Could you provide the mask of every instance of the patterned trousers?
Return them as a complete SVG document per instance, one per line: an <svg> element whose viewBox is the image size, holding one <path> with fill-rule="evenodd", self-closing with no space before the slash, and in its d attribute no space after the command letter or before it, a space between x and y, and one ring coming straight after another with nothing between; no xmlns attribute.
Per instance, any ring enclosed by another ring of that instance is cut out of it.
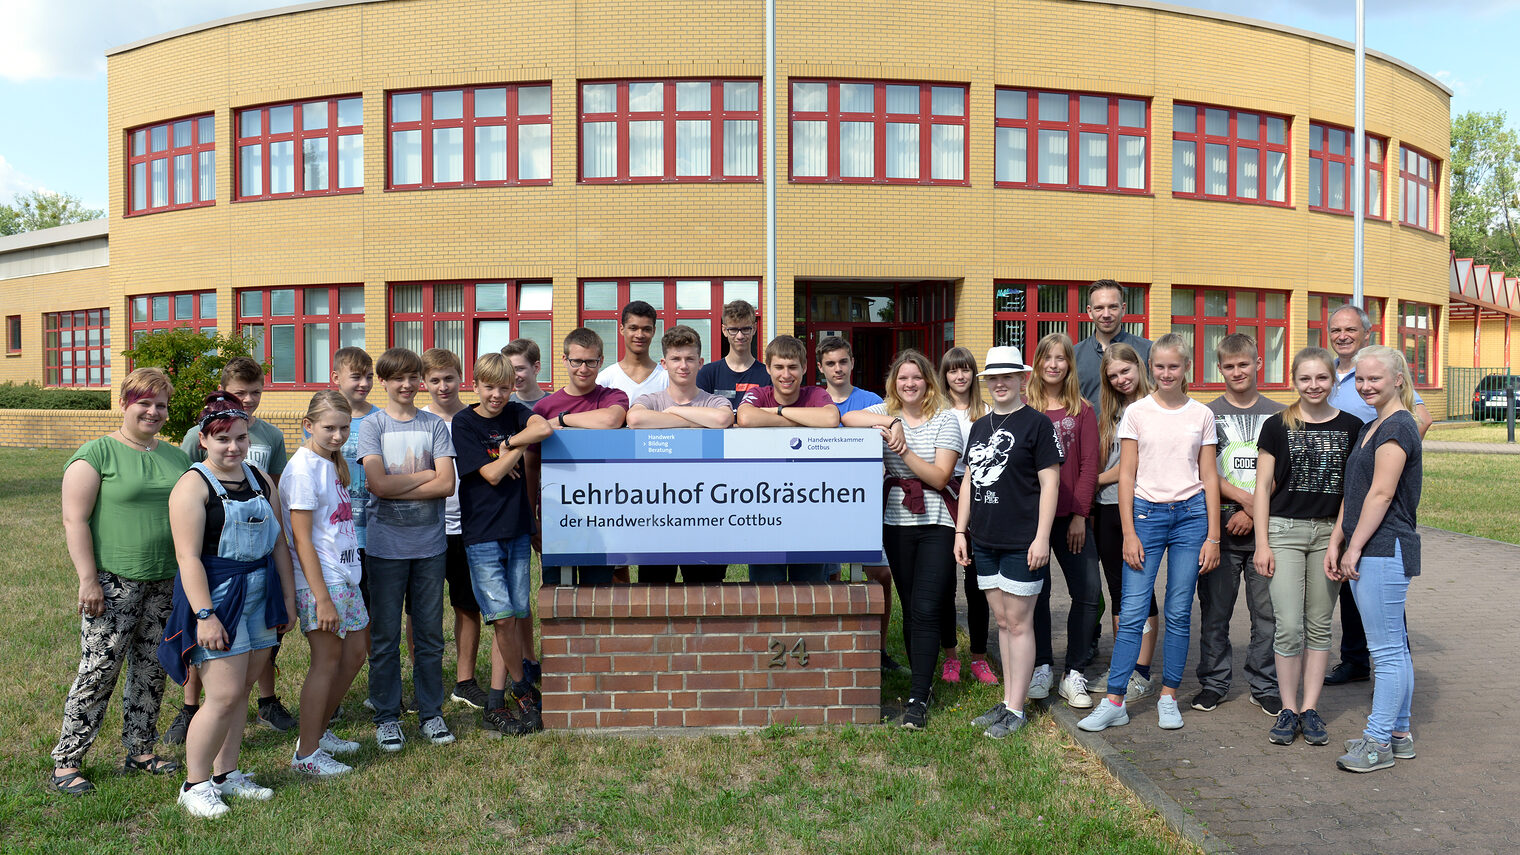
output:
<svg viewBox="0 0 1520 855"><path fill-rule="evenodd" d="M173 580L128 581L106 571L97 571L104 594L104 610L100 616L81 618L81 657L76 678L65 703L60 739L52 752L56 768L77 768L97 736L121 671L126 665L126 681L123 693L123 745L128 756L150 754L158 738L156 727L166 676L157 659L157 651L172 604Z"/></svg>

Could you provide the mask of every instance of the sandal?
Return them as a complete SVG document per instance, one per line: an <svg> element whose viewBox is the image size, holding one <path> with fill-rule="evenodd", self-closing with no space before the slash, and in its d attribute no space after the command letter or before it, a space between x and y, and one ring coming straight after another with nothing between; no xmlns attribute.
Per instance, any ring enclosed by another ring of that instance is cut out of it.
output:
<svg viewBox="0 0 1520 855"><path fill-rule="evenodd" d="M159 756L155 754L144 760L138 760L130 756L125 758L122 771L126 773L137 771L147 772L154 775L162 775L176 773L180 768L180 764L173 759Z"/></svg>
<svg viewBox="0 0 1520 855"><path fill-rule="evenodd" d="M65 795L80 796L93 792L95 788L93 784L82 775L82 771L76 771L65 775L52 774L49 785L50 789Z"/></svg>

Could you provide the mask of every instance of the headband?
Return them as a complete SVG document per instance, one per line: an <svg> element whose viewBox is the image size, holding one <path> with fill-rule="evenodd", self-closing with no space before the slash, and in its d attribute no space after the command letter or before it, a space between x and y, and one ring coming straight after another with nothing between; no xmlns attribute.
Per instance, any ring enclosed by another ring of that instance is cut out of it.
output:
<svg viewBox="0 0 1520 855"><path fill-rule="evenodd" d="M231 418L242 419L246 421L250 419L249 413L239 409L230 409L215 412L204 416L199 420L199 427L203 433L207 426L214 421L225 418Z"/></svg>

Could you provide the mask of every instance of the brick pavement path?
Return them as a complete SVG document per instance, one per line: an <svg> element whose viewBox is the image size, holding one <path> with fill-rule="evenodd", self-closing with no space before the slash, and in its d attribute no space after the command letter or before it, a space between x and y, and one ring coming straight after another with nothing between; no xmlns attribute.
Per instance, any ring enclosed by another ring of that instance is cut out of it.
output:
<svg viewBox="0 0 1520 855"><path fill-rule="evenodd" d="M1248 638L1248 619L1242 594L1232 624L1235 670L1230 693L1214 712L1198 712L1186 705L1196 691L1197 611L1195 602L1191 655L1179 695L1186 726L1178 732L1158 729L1153 697L1132 705L1130 724L1100 734L1210 831L1210 836L1241 853L1506 853L1520 851L1520 756L1515 750L1520 714L1506 689L1520 688L1520 679L1508 677L1520 657L1520 634L1514 631L1515 598L1511 587L1520 582L1520 547L1423 527L1423 573L1410 586L1408 609L1416 676L1413 723L1419 756L1387 770L1357 776L1334 767L1342 740L1360 735L1370 703L1371 682L1325 687L1319 707L1333 737L1330 746L1275 746L1266 741L1271 719L1249 701L1241 661ZM1052 606L1057 664L1064 654L1065 583L1057 570ZM1107 664L1113 640L1106 623L1096 671ZM1331 665L1338 661L1339 618L1336 614ZM1154 660L1159 684L1161 644Z"/></svg>
<svg viewBox="0 0 1520 855"><path fill-rule="evenodd" d="M1520 454L1520 444L1471 442L1447 441L1426 438L1423 443L1423 448L1425 452L1450 453L1499 454Z"/></svg>

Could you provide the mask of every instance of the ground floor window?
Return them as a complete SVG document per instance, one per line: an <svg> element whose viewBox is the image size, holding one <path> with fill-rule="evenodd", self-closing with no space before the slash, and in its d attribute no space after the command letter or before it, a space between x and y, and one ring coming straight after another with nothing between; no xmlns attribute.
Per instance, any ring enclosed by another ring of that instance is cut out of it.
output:
<svg viewBox="0 0 1520 855"><path fill-rule="evenodd" d="M1055 332L1066 333L1075 343L1092 335L1096 327L1086 312L1086 290L1091 282L1041 283L998 281L994 291L994 344L1018 346L1026 359L1032 358L1034 347L1043 336ZM1122 320L1123 329L1134 336L1147 337L1148 292L1145 286L1125 283L1125 313Z"/></svg>
<svg viewBox="0 0 1520 855"><path fill-rule="evenodd" d="M756 278L631 278L582 280L580 284L579 316L581 325L597 332L604 342L604 366L623 357L623 346L618 331L623 307L634 300L648 302L656 312L655 332L649 355L657 361L661 355L661 337L668 328L680 324L694 328L702 337L702 360L706 362L725 356L726 346L722 326L723 305L736 300L745 300L760 313L760 280ZM757 318L757 329L752 341L757 342L757 352L764 353L764 325ZM558 345L540 343L545 360L559 353Z"/></svg>
<svg viewBox="0 0 1520 855"><path fill-rule="evenodd" d="M44 314L45 385L68 387L102 387L111 385L111 344L110 311L107 307Z"/></svg>
<svg viewBox="0 0 1520 855"><path fill-rule="evenodd" d="M1180 334L1192 344L1194 351L1192 384L1204 388L1222 388L1224 380L1217 367L1216 348L1223 338L1237 332L1252 335L1264 365L1257 382L1265 387L1287 387L1287 293L1261 290L1194 287L1172 288L1172 331Z"/></svg>
<svg viewBox="0 0 1520 855"><path fill-rule="evenodd" d="M1342 306L1351 304L1351 295L1310 293L1306 310L1306 323L1303 339L1303 346L1331 349L1328 333L1330 316ZM1364 308L1369 317L1371 325L1369 344L1383 344L1383 323L1385 299L1377 297L1364 297Z"/></svg>
<svg viewBox="0 0 1520 855"><path fill-rule="evenodd" d="M331 356L337 349L348 346L364 347L365 341L364 289L360 284L245 289L237 293L239 330L256 339L255 358L271 367L266 382L270 388L305 389L325 388L330 384Z"/></svg>
<svg viewBox="0 0 1520 855"><path fill-rule="evenodd" d="M501 280L476 282L426 282L392 283L388 290L389 346L410 348L419 354L430 348L444 348L457 354L464 369L464 382L473 384L473 364L478 356L499 350L515 338L527 338L537 342L546 359L552 351L552 282Z"/></svg>
<svg viewBox="0 0 1520 855"><path fill-rule="evenodd" d="M1416 386L1434 386L1439 382L1435 362L1437 352L1437 336L1439 324L1439 307L1408 301L1399 301L1399 346L1405 355Z"/></svg>

